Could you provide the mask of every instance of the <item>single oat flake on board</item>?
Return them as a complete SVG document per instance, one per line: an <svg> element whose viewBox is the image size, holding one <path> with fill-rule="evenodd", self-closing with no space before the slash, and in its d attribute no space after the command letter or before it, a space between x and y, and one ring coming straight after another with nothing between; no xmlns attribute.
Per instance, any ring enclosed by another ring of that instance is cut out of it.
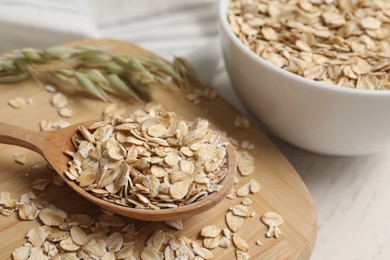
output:
<svg viewBox="0 0 390 260"><path fill-rule="evenodd" d="M73 110L70 109L65 107L63 107L59 109L58 112L59 115L66 118L69 118L73 116Z"/></svg>
<svg viewBox="0 0 390 260"><path fill-rule="evenodd" d="M204 227L201 231L201 236L205 237L209 237L213 238L218 236L221 232L221 229L213 225L212 225Z"/></svg>
<svg viewBox="0 0 390 260"><path fill-rule="evenodd" d="M51 104L56 108L64 108L68 103L69 102L67 96L63 94L58 92L59 93L54 94L51 99Z"/></svg>
<svg viewBox="0 0 390 260"><path fill-rule="evenodd" d="M278 227L284 223L284 219L278 214L275 212L265 212L261 217L261 221L268 226L268 230L266 234L266 237L272 237L279 238L282 232L281 231Z"/></svg>
<svg viewBox="0 0 390 260"><path fill-rule="evenodd" d="M47 178L42 178L38 179L35 179L32 183L31 187L36 190L45 191L47 187L51 182L51 179Z"/></svg>
<svg viewBox="0 0 390 260"><path fill-rule="evenodd" d="M40 121L39 124L40 130L46 132L44 131L49 131L53 129L52 126L52 122L49 120L44 119Z"/></svg>
<svg viewBox="0 0 390 260"><path fill-rule="evenodd" d="M249 247L245 240L244 240L236 234L235 233L232 237L234 245L240 250L246 252L248 251Z"/></svg>
<svg viewBox="0 0 390 260"><path fill-rule="evenodd" d="M24 98L20 97L16 97L16 98L9 100L8 103L10 106L16 109L22 108L23 107L27 105L28 104L26 100Z"/></svg>
<svg viewBox="0 0 390 260"><path fill-rule="evenodd" d="M234 122L234 126L239 129L244 130L245 130L249 129L250 125L250 123L249 121L245 116L241 115L237 115L235 118Z"/></svg>
<svg viewBox="0 0 390 260"><path fill-rule="evenodd" d="M22 165L26 164L27 160L27 157L23 155L17 153L13 155L15 162Z"/></svg>

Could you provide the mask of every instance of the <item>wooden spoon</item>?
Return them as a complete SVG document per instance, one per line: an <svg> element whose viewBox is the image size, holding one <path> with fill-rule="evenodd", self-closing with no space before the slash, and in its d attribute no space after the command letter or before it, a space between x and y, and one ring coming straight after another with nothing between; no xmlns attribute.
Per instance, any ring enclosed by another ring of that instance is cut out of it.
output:
<svg viewBox="0 0 390 260"><path fill-rule="evenodd" d="M90 194L64 175L64 171L68 168L67 162L71 159L64 154L64 150L73 151L75 150L70 138L77 132L80 125L87 127L97 121L91 121L70 126L59 130L48 132L38 132L10 125L4 123L0 123L0 143L9 144L23 147L41 154L45 159L73 190L99 207L120 215L137 219L152 221L172 220L179 218L187 218L211 208L224 199L231 189L234 181L236 169L236 155L233 146L229 143L226 148L227 150L227 157L228 173L221 183L224 187L218 191L211 194L202 200L188 205L176 208L159 210L137 209L123 206L108 202L101 199Z"/></svg>

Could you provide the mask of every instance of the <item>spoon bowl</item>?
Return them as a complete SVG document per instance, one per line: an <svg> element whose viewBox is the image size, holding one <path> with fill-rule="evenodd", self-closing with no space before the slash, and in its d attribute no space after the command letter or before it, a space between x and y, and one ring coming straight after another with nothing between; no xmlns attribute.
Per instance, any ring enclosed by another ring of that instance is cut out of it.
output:
<svg viewBox="0 0 390 260"><path fill-rule="evenodd" d="M68 168L67 164L71 158L64 154L64 150L74 151L75 149L71 141L72 136L78 131L80 125L88 127L98 120L76 124L59 130L47 132L39 132L3 123L0 123L0 143L8 144L23 147L41 154L44 158L72 189L82 196L96 205L104 209L122 216L143 220L152 221L158 221L171 220L181 218L187 218L211 208L224 199L231 189L233 184L236 170L236 156L234 148L229 142L226 147L227 153L227 162L228 172L226 176L220 183L223 187L220 190L209 195L200 201L176 208L156 210L143 209L139 209L118 205L104 200L94 196L80 187L76 183L65 176L64 171Z"/></svg>

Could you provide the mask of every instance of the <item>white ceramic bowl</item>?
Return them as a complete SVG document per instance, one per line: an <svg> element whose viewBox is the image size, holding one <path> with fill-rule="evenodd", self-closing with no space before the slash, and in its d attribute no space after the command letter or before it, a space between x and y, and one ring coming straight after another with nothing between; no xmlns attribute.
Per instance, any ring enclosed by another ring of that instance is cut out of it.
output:
<svg viewBox="0 0 390 260"><path fill-rule="evenodd" d="M259 57L248 48L238 39L230 28L227 20L228 0L220 0L219 8L220 33L222 50L227 70L231 81L243 104L277 136L294 145L315 152L334 155L363 155L382 151L390 148L390 91L384 90L365 90L351 89L321 82L310 80L299 76L277 67Z"/></svg>

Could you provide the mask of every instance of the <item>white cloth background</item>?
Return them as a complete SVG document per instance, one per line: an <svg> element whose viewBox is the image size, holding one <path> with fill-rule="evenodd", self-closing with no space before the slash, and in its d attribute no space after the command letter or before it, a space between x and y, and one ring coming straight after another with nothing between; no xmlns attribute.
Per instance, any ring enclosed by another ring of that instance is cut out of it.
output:
<svg viewBox="0 0 390 260"><path fill-rule="evenodd" d="M207 43L212 37L217 35L217 0L211 0L87 0L0 0L0 52L5 52L24 47L30 47L43 48L59 44L67 41L86 38L112 38L136 43L150 50L167 57L171 55L182 55Z"/></svg>

